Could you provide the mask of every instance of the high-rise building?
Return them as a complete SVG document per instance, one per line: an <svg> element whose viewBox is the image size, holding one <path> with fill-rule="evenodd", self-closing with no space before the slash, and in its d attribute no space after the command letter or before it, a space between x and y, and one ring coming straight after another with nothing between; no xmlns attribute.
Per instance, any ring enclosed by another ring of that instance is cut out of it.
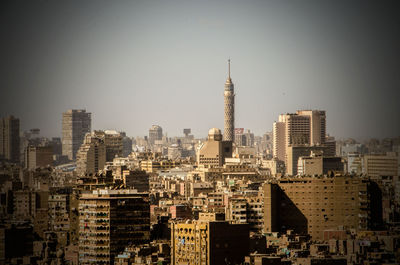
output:
<svg viewBox="0 0 400 265"><path fill-rule="evenodd" d="M264 184L264 232L283 232L286 230L293 230L297 233L307 233L311 235L313 240L322 240L324 231L328 230L337 229L340 225L348 229L361 230L374 229L374 225L379 224L382 217L382 211L374 207L371 202L379 200L380 193L376 191L376 185L367 179L340 176L331 178L323 177L283 178L274 183Z"/></svg>
<svg viewBox="0 0 400 265"><path fill-rule="evenodd" d="M86 110L72 110L72 109L63 113L62 124L62 154L68 156L69 160L73 160L76 158L76 154L82 143L85 137L85 134L91 131L91 113L86 112Z"/></svg>
<svg viewBox="0 0 400 265"><path fill-rule="evenodd" d="M19 119L12 116L8 116L0 120L0 159L4 159L17 164L20 160L20 137L19 133L20 125Z"/></svg>
<svg viewBox="0 0 400 265"><path fill-rule="evenodd" d="M103 169L106 161L106 148L103 138L99 137L94 133L87 133L84 142L79 149L76 156L76 160L77 166L76 170L78 175L92 174L96 174L99 170Z"/></svg>
<svg viewBox="0 0 400 265"><path fill-rule="evenodd" d="M248 252L249 242L249 224L231 224L225 221L216 221L201 220L188 223L171 223L171 265L188 264L205 264L209 265L232 264L241 264Z"/></svg>
<svg viewBox="0 0 400 265"><path fill-rule="evenodd" d="M326 116L325 111L315 110L298 110L296 113L284 114L279 115L279 121L273 123L273 153L274 157L285 162L287 170L288 168L288 153L290 147L302 147L325 146L326 134ZM297 160L291 162L295 165L297 165Z"/></svg>
<svg viewBox="0 0 400 265"><path fill-rule="evenodd" d="M154 145L156 140L162 140L163 135L161 127L157 125L153 125L149 130L149 143L150 145Z"/></svg>
<svg viewBox="0 0 400 265"><path fill-rule="evenodd" d="M230 75L230 60L228 60L228 77L225 84L224 95L224 141L234 141L234 108L235 104L234 103L234 96L235 98L234 89L234 85L232 82Z"/></svg>
<svg viewBox="0 0 400 265"><path fill-rule="evenodd" d="M106 190L101 189L95 190L90 193L83 193L80 198L79 203L79 264L113 264L114 257L131 244L141 244L148 243L150 236L150 206L148 197L148 193L139 193L135 190Z"/></svg>

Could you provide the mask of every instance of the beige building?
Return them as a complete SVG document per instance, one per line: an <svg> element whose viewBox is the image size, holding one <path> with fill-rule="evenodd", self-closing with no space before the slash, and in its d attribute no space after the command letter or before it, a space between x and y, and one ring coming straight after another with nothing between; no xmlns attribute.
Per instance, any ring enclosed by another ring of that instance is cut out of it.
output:
<svg viewBox="0 0 400 265"><path fill-rule="evenodd" d="M148 199L148 193L139 193L135 190L104 190L100 189L89 193L83 193L80 198L79 205L79 264L112 264L115 256L131 244L139 244L148 243L150 236L150 207Z"/></svg>
<svg viewBox="0 0 400 265"><path fill-rule="evenodd" d="M20 161L20 139L19 132L20 124L19 119L12 117L14 116L9 116L4 118L0 119L0 159L4 159L12 162L17 163Z"/></svg>
<svg viewBox="0 0 400 265"><path fill-rule="evenodd" d="M261 163L262 168L268 170L270 175L275 176L279 175L283 175L285 172L285 164L283 160L280 160L276 158L274 158L270 160L262 160Z"/></svg>
<svg viewBox="0 0 400 265"><path fill-rule="evenodd" d="M374 212L375 216L379 215L377 211L371 208L370 201L374 200L374 194L368 192L370 182L366 179L347 177L342 176L329 178L325 177L283 178L275 183L264 184L264 232L280 232L288 229L292 229L299 233L307 233L311 235L314 240L323 240L323 231L332 229L336 229L340 226L350 229L361 230L366 230L375 222L370 212Z"/></svg>
<svg viewBox="0 0 400 265"><path fill-rule="evenodd" d="M370 177L389 176L398 176L399 174L398 170L399 164L398 155L395 153L389 153L385 155L383 153L382 155L376 154L364 155L362 159L362 165L363 173Z"/></svg>
<svg viewBox="0 0 400 265"><path fill-rule="evenodd" d="M283 122L274 122L273 125L273 157L282 161L285 161L285 153L286 151L285 146L286 142L285 133L285 123Z"/></svg>
<svg viewBox="0 0 400 265"><path fill-rule="evenodd" d="M339 174L343 175L345 172L344 160L340 157L326 157L321 155L317 155L312 152L310 156L305 156L299 157L298 162L298 166L297 175L303 176L306 175L311 176L316 175L335 174Z"/></svg>
<svg viewBox="0 0 400 265"><path fill-rule="evenodd" d="M292 176L294 176L298 174L297 170L298 168L298 159L303 156L310 156L312 152L322 155L324 153L325 147L321 146L310 146L304 145L306 146L290 146L285 150L287 150L286 157L286 174Z"/></svg>
<svg viewBox="0 0 400 265"><path fill-rule="evenodd" d="M222 135L220 130L216 128L213 128L209 130L208 136L208 140L204 142L199 146L197 154L197 161L198 165L201 165L208 168L215 167L220 167L225 163L225 158L232 157L232 141L222 141Z"/></svg>
<svg viewBox="0 0 400 265"><path fill-rule="evenodd" d="M316 156L310 155L312 156L303 156L298 158L298 165L297 174L301 176L307 175L312 176L317 175L322 175L323 173L323 157L321 156Z"/></svg>
<svg viewBox="0 0 400 265"><path fill-rule="evenodd" d="M180 162L168 160L154 161L156 160L142 160L144 161L140 161L140 166L141 170L143 170L149 173L154 173L160 171L172 169L178 167L180 164Z"/></svg>
<svg viewBox="0 0 400 265"><path fill-rule="evenodd" d="M77 166L76 170L78 175L81 176L87 174L94 174L98 173L98 171L103 169L106 161L106 148L104 142L101 138L97 137L95 133L88 133L85 137L84 143L80 147L76 156L77 160Z"/></svg>
<svg viewBox="0 0 400 265"><path fill-rule="evenodd" d="M218 221L201 220L188 223L171 223L171 265L186 265L199 264L210 265L233 264L240 264L244 261L244 257L248 254L249 238L249 226L246 224L233 224L223 221ZM207 215L206 219L210 219Z"/></svg>
<svg viewBox="0 0 400 265"><path fill-rule="evenodd" d="M68 156L69 160L73 160L76 158L76 154L83 142L85 137L85 134L91 132L91 113L87 113L86 110L72 110L72 109L63 113L62 120L62 154Z"/></svg>
<svg viewBox="0 0 400 265"><path fill-rule="evenodd" d="M300 146L304 147L317 146L324 146L326 137L326 116L325 111L315 110L299 110L295 113L283 114L279 115L279 121L273 123L273 156L280 160L285 161L286 167L287 170L291 167L287 164L294 161L288 161L289 152L288 148ZM297 167L297 159L293 162ZM292 174L288 170L287 174Z"/></svg>

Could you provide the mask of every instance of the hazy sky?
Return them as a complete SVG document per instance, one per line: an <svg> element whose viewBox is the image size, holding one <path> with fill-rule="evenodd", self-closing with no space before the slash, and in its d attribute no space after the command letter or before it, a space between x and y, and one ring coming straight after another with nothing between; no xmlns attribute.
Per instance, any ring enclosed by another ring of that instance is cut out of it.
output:
<svg viewBox="0 0 400 265"><path fill-rule="evenodd" d="M0 46L1 95L0 116L11 114L21 119L21 129L40 128L44 136L61 136L61 113L70 108L83 108L92 113L92 129L114 129L126 131L129 136L146 135L152 124L159 124L169 136L182 135L182 128L191 128L196 137L205 137L210 127L223 128L223 91L227 73L227 58L232 60L231 74L236 93L236 127L243 127L261 135L272 128L272 124L280 113L294 112L298 109L322 109L327 111L327 132L337 137L353 137L357 138L400 136L400 1L394 1L226 1L97 1L14 1L0 4L0 32L2 39Z"/></svg>

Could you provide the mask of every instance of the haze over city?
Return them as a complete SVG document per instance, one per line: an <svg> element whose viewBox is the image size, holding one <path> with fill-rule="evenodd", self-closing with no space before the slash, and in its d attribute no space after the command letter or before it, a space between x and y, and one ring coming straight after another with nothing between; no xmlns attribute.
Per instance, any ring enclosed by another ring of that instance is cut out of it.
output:
<svg viewBox="0 0 400 265"><path fill-rule="evenodd" d="M305 2L287 1L255 2L233 1L163 1L155 2L121 1L117 3L98 1L55 3L47 1L2 3L0 29L4 40L1 44L1 99L0 116L11 114L20 118L22 130L39 127L43 136L61 136L61 114L68 109L84 108L92 113L93 129L115 129L123 131L132 136L146 135L152 124L159 124L169 136L182 135L182 128L191 128L195 137L206 137L209 127L223 128L223 88L227 75L227 58L232 59L232 80L235 85L236 101L236 127L251 129L257 136L270 131L279 114L304 109L321 109L327 112L327 132L338 138L352 137L359 138L399 136L400 123L392 120L400 113L397 90L400 84L400 72L399 4L394 1L379 3L365 1L333 2L309 1Z"/></svg>

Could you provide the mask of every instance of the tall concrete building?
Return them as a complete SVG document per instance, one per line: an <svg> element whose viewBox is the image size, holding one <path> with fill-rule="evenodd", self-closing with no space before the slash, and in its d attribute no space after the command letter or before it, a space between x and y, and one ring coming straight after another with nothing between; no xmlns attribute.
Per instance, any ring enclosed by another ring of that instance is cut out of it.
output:
<svg viewBox="0 0 400 265"><path fill-rule="evenodd" d="M139 193L135 190L108 190L99 189L88 193L83 193L80 198L79 203L79 264L114 264L114 257L120 252L130 245L149 243L150 235L150 206L148 197L148 193Z"/></svg>
<svg viewBox="0 0 400 265"><path fill-rule="evenodd" d="M72 110L72 109L63 113L62 124L62 154L67 156L71 160L75 160L77 152L83 142L86 133L91 132L91 113L86 112L86 110Z"/></svg>
<svg viewBox="0 0 400 265"><path fill-rule="evenodd" d="M284 161L285 161L285 123L283 122L278 121L273 123L273 157L279 160Z"/></svg>
<svg viewBox="0 0 400 265"><path fill-rule="evenodd" d="M223 137L225 141L234 141L234 104L234 96L235 98L234 90L234 86L231 79L230 74L230 60L228 60L228 77L225 84L224 95L224 137Z"/></svg>
<svg viewBox="0 0 400 265"><path fill-rule="evenodd" d="M95 132L86 134L84 142L79 149L76 156L76 160L77 166L76 170L78 175L92 174L96 174L99 170L103 169L106 161L106 147L103 138L97 136Z"/></svg>
<svg viewBox="0 0 400 265"><path fill-rule="evenodd" d="M163 135L161 127L157 125L153 125L149 130L149 143L150 145L154 145L156 140L162 140Z"/></svg>
<svg viewBox="0 0 400 265"><path fill-rule="evenodd" d="M106 161L108 162L112 162L115 157L121 157L123 154L123 136L118 132L114 130L107 130L103 131L99 130L95 130L94 133L97 137L103 140L106 148Z"/></svg>
<svg viewBox="0 0 400 265"><path fill-rule="evenodd" d="M17 164L20 160L20 137L19 132L20 128L19 119L12 116L8 116L0 120L0 159L4 159Z"/></svg>
<svg viewBox="0 0 400 265"><path fill-rule="evenodd" d="M297 161L288 161L288 156L289 148L294 147L314 147L325 146L326 134L326 116L325 111L315 110L299 110L295 113L281 114L278 122L274 122L273 127L273 156L280 160L285 161L286 169L289 162L297 166Z"/></svg>

